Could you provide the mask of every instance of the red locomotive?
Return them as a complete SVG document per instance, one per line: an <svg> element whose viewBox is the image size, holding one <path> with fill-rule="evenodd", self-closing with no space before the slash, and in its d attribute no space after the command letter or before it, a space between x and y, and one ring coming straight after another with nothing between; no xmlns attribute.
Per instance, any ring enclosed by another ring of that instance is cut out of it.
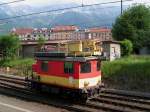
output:
<svg viewBox="0 0 150 112"><path fill-rule="evenodd" d="M101 85L102 87L101 80L101 71L100 67L101 63L101 57L99 56L94 56L90 55L86 56L74 56L61 52L36 52L35 55L36 62L33 66L34 75L33 75L31 80L32 88L41 88L44 90L63 95L67 95L69 96L86 100L87 99L98 94L101 90Z"/></svg>

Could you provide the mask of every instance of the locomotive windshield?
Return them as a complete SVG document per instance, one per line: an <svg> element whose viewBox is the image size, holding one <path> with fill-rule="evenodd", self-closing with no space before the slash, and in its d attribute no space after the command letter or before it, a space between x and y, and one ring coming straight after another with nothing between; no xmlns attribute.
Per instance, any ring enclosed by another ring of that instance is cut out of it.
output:
<svg viewBox="0 0 150 112"><path fill-rule="evenodd" d="M73 74L74 70L73 62L65 62L64 65L64 73L66 73Z"/></svg>
<svg viewBox="0 0 150 112"><path fill-rule="evenodd" d="M44 72L48 72L48 62L46 61L42 61L41 64L41 70Z"/></svg>
<svg viewBox="0 0 150 112"><path fill-rule="evenodd" d="M88 62L81 63L81 67L80 65L81 69L80 72L83 73L90 73L91 71L91 63L89 62Z"/></svg>

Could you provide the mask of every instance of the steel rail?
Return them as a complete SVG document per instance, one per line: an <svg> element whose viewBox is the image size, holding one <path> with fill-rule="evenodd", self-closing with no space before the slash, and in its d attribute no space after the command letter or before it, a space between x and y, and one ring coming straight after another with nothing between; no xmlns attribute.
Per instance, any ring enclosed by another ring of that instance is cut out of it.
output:
<svg viewBox="0 0 150 112"><path fill-rule="evenodd" d="M143 111L143 110L146 111L150 111L150 105L140 104L142 103L135 103L127 101L122 101L114 99L113 100L108 98L95 98L90 101L95 101L99 103L99 102L104 103L115 105L129 108L134 109L135 109Z"/></svg>
<svg viewBox="0 0 150 112"><path fill-rule="evenodd" d="M27 83L28 82L15 80L14 79L10 79L2 78L0 76L0 81L3 81L16 84L23 85L25 86Z"/></svg>
<svg viewBox="0 0 150 112"><path fill-rule="evenodd" d="M122 101L128 101L138 103L146 104L150 105L150 100L145 99L141 99L137 98L139 99L126 96L118 95L117 95L105 93L102 93L98 96L101 98L109 98L113 100L116 99Z"/></svg>
<svg viewBox="0 0 150 112"><path fill-rule="evenodd" d="M25 77L17 76L10 75L6 75L0 74L0 79L2 77L3 78L12 79L20 81L25 81Z"/></svg>
<svg viewBox="0 0 150 112"><path fill-rule="evenodd" d="M121 90L113 89L105 89L101 92L104 93L116 95L120 95L129 97L136 98L149 99L150 101L150 93L148 93L133 91Z"/></svg>
<svg viewBox="0 0 150 112"><path fill-rule="evenodd" d="M36 93L36 92L26 88L26 86L21 83L26 81L19 78L17 79L16 77L14 78L6 76L0 76L0 90L2 93L1 89L7 89L7 91L16 91L14 92L8 92L11 94L22 97L26 99L32 100L38 102L40 102L61 108L63 108L71 111L84 112L91 112L95 110L118 112L131 112L135 111L137 112L146 111L150 111L150 103L148 99L149 94L143 93L119 90L109 89L103 89L99 96L99 97L94 98L89 100L88 102L84 104L78 103L72 103L64 105L65 104L59 104L59 105L52 102L51 103L47 102L50 101L47 99L51 96L48 94L49 95L41 95L45 93ZM4 90L3 92L5 92ZM44 98L42 97L44 96ZM57 96L56 98L58 98ZM60 102L60 99L59 100Z"/></svg>

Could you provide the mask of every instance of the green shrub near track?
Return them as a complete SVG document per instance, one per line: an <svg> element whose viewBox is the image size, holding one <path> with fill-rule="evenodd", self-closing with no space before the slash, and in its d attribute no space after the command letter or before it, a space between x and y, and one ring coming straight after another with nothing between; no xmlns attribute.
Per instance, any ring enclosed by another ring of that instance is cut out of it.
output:
<svg viewBox="0 0 150 112"><path fill-rule="evenodd" d="M0 63L0 67L12 67L25 66L32 66L33 63L34 61L35 60L28 58L24 59L15 59L5 60L1 60Z"/></svg>
<svg viewBox="0 0 150 112"><path fill-rule="evenodd" d="M120 89L131 90L145 91L150 92L150 56L131 56L129 57L123 58L115 61L109 62L106 61L102 63L103 80L108 87ZM14 73L14 75L23 75L30 74L32 68L31 68L34 61L33 59L18 59L14 60L4 61L0 61L0 67L9 67L17 72Z"/></svg>
<svg viewBox="0 0 150 112"><path fill-rule="evenodd" d="M115 61L109 62L103 62L102 65L103 79L108 87L113 87L113 88L129 90L134 90L145 91L150 92L150 56L131 56L129 57L123 58Z"/></svg>
<svg viewBox="0 0 150 112"><path fill-rule="evenodd" d="M32 70L32 64L34 63L34 59L26 58L28 59L17 59L11 60L13 59L7 60L1 60L0 63L0 68L2 68L4 74L5 73L16 75L20 75L23 76L29 74L31 74ZM10 67L10 71L8 72L6 72L6 68L9 67Z"/></svg>

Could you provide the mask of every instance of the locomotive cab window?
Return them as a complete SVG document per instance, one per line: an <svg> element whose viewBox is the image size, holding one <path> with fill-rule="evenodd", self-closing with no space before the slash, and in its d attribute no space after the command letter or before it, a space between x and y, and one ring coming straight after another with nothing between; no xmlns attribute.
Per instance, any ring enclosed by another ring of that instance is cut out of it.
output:
<svg viewBox="0 0 150 112"><path fill-rule="evenodd" d="M99 61L97 61L97 71L100 71L101 62Z"/></svg>
<svg viewBox="0 0 150 112"><path fill-rule="evenodd" d="M73 74L74 72L74 67L72 62L65 62L64 65L64 73L66 73Z"/></svg>
<svg viewBox="0 0 150 112"><path fill-rule="evenodd" d="M42 61L41 64L41 70L44 72L48 72L48 61Z"/></svg>
<svg viewBox="0 0 150 112"><path fill-rule="evenodd" d="M81 65L80 70L81 68L80 72L83 73L90 73L91 71L91 63L89 62L84 62L86 63L81 63Z"/></svg>

